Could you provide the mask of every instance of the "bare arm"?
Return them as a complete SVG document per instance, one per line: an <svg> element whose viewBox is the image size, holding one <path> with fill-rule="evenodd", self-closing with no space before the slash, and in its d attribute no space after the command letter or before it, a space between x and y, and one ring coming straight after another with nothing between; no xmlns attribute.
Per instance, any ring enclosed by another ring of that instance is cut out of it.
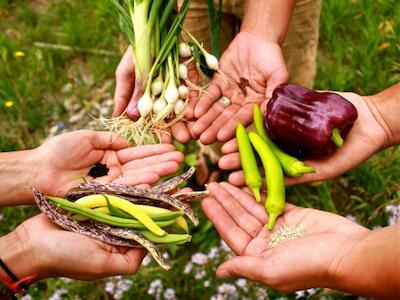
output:
<svg viewBox="0 0 400 300"><path fill-rule="evenodd" d="M240 30L263 36L269 41L279 43L277 44L282 44L286 34L293 11L295 4L295 0L272 0L268 1L262 0L250 0L246 9L241 29Z"/></svg>

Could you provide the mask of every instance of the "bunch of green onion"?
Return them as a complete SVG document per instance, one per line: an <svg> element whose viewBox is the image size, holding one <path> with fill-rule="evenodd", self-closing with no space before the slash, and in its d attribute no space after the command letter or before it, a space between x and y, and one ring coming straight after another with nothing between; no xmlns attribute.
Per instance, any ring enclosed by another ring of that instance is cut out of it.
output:
<svg viewBox="0 0 400 300"><path fill-rule="evenodd" d="M184 0L181 7L175 10L177 0L123 0L121 5L117 0L111 0L118 11L120 27L125 34L132 48L132 57L135 68L135 84L132 98L127 108L122 116L112 120L104 120L105 125L112 131L116 132L136 144L155 143L159 141L159 132L168 129L171 125L184 116L185 109L189 95L189 89L201 89L188 80L188 64L194 61L198 70L218 71L219 67L217 58L206 51L202 45L188 32L182 26L186 14L188 9L190 0ZM187 37L187 42L182 42L181 34L183 30Z"/></svg>

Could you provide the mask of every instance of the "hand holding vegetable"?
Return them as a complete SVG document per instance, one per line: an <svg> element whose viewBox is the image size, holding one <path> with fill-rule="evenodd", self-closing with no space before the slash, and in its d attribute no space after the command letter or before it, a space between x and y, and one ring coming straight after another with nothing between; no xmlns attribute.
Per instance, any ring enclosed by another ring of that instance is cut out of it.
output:
<svg viewBox="0 0 400 300"><path fill-rule="evenodd" d="M27 276L34 275L34 281L46 278L62 276L84 280L91 280L108 276L123 274L132 274L136 273L146 252L142 249L121 247L114 246L94 240L79 234L62 230L42 214L40 214L24 222L12 232L0 238L0 253L2 253L2 258L19 279Z"/></svg>
<svg viewBox="0 0 400 300"><path fill-rule="evenodd" d="M200 141L204 144L209 144L216 141L226 142L235 135L236 124L240 122L247 127L252 121L252 109L254 103L265 105L266 98L270 97L275 86L287 80L288 76L281 50L279 45L268 41L256 34L242 31L235 38L221 57L220 68L225 76L219 73L215 74L211 83L196 105L194 115L198 120L193 127L194 133L200 137ZM221 96L227 97L233 103L225 107L219 100Z"/></svg>
<svg viewBox="0 0 400 300"><path fill-rule="evenodd" d="M109 168L108 175L96 178L97 181L123 183L133 185L157 183L162 176L169 175L177 171L183 159L183 155L175 150L174 146L166 144L130 147L128 142L111 133L83 130L65 134L52 138L36 149L32 150L0 154L0 190L3 197L0 206L23 204L33 204L32 194L27 187L34 187L49 195L56 195L61 197L70 189L82 181L82 177L92 180L88 175L90 169L99 161Z"/></svg>
<svg viewBox="0 0 400 300"><path fill-rule="evenodd" d="M312 209L306 209L288 204L284 214L278 220L272 234L264 226L269 221L262 205L257 203L248 191L243 191L227 183L209 184L210 196L202 201L202 207L208 217L213 223L220 235L237 255L217 268L217 276L222 278L238 276L262 283L274 289L287 292L314 287L326 287L377 298L390 298L399 293L398 277L399 273L398 249L400 225L372 232L345 218L334 214ZM272 236L284 225L304 229L305 235L297 239L286 241L272 248L270 246Z"/></svg>
<svg viewBox="0 0 400 300"><path fill-rule="evenodd" d="M400 83L376 95L370 96L362 96L352 93L338 93L353 104L357 108L358 116L342 147L337 149L333 155L327 158L316 160L311 160L305 161L306 164L315 168L316 173L309 174L305 174L297 178L287 178L286 184L294 184L327 179L335 177L357 166L382 149L400 142L400 125L398 119L395 117L400 110L398 98L400 93ZM236 140L231 140L222 146L222 152L224 153L219 162L220 168L227 170L234 170L240 168L239 154L237 152ZM236 171L231 174L229 178L229 182L239 186L244 184L244 179L242 171Z"/></svg>

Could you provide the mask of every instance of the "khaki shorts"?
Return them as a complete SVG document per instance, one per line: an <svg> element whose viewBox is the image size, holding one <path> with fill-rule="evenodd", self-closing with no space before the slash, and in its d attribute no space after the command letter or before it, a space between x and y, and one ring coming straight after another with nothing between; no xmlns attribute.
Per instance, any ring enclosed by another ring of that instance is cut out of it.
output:
<svg viewBox="0 0 400 300"><path fill-rule="evenodd" d="M321 0L298 0L296 4L282 48L289 74L289 82L297 84L305 87L312 88L316 72L316 61L319 31L319 19L321 7ZM222 19L222 33L220 39L220 45L221 53L227 47L238 31L243 17L246 4L246 0L223 0L222 5L223 16ZM210 26L207 6L205 0L192 0L186 17L184 25L199 41L203 42L206 48L210 51ZM214 0L216 9L219 2Z"/></svg>

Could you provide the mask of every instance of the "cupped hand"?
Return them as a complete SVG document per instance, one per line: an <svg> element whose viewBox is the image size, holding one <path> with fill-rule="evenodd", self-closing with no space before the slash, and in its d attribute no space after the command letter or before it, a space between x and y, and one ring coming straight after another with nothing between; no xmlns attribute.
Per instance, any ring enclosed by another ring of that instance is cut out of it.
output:
<svg viewBox="0 0 400 300"><path fill-rule="evenodd" d="M203 144L209 144L216 141L225 142L231 139L235 134L236 124L240 122L247 126L252 122L252 106L256 103L264 107L267 99L271 96L274 88L279 84L288 80L288 74L280 46L278 44L267 41L258 35L241 31L235 38L223 54L220 60L220 72L216 72L210 85L200 98L194 110L194 115L197 120L193 127L194 132ZM232 104L225 107L219 100L222 95L231 100Z"/></svg>
<svg viewBox="0 0 400 300"><path fill-rule="evenodd" d="M151 184L158 182L161 177L175 173L179 169L179 165L183 160L183 155L175 149L173 145L167 144L150 145L131 147L127 141L109 132L99 132L83 130L65 134L52 138L33 151L37 167L33 186L45 194L62 196L70 189L79 183L83 177L89 180L94 180L87 175L91 167L98 162L104 164L109 168L108 175L96 178L96 181L125 183L130 185Z"/></svg>
<svg viewBox="0 0 400 300"><path fill-rule="evenodd" d="M115 275L136 273L139 268L146 251L142 249L121 247L114 246L94 240L79 234L63 230L52 222L43 214L39 214L24 222L13 232L8 235L10 238L15 237L13 241L15 253L21 256L18 260L16 256L8 259L8 263L16 270L16 275L20 278L25 276L34 275L35 280L52 277L57 277L61 276L84 280L90 280Z"/></svg>
<svg viewBox="0 0 400 300"><path fill-rule="evenodd" d="M234 252L237 256L230 259L217 268L217 276L223 278L234 276L238 276L262 283L274 289L286 292L314 287L331 287L335 284L336 272L341 260L362 237L369 231L363 227L343 217L334 214L313 209L307 209L288 204L283 215L277 219L274 232L284 225L302 227L307 232L305 236L296 240L291 240L270 249L269 240L271 234L265 227L268 218L263 205L256 203L255 199L247 192L227 183L214 183L209 185L210 196L202 201L202 208L215 227L222 238Z"/></svg>
<svg viewBox="0 0 400 300"><path fill-rule="evenodd" d="M354 93L344 92L337 92L352 103L357 109L358 113L358 117L344 142L344 145L340 148L330 157L323 159L305 161L306 164L315 168L316 173L308 174L295 178L287 178L285 182L289 185L322 180L333 178L359 165L365 161L388 144L388 134L380 122L375 117L372 109L373 101L372 96L368 97L366 96L362 97ZM236 139L232 140L224 144L222 148L223 155L219 161L219 168L226 170L238 170L240 166L239 154L237 148ZM245 184L244 176L242 171L235 171L229 175L229 182L240 187Z"/></svg>

